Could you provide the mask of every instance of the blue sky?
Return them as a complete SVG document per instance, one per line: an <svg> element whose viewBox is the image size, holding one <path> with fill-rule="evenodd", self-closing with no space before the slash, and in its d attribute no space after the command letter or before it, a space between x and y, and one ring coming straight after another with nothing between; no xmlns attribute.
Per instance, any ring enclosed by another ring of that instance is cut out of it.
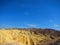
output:
<svg viewBox="0 0 60 45"><path fill-rule="evenodd" d="M0 28L12 28L10 27L14 28L12 27L25 28L30 28L34 27L35 29L35 27L38 28L47 28L60 29L60 0L0 0Z"/></svg>

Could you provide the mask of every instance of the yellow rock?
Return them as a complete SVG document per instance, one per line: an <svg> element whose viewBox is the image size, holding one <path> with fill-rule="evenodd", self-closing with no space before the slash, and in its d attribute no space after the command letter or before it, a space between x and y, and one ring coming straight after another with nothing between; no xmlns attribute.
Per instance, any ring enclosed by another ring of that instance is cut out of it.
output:
<svg viewBox="0 0 60 45"><path fill-rule="evenodd" d="M10 44L11 45L36 45L42 43L42 41L50 40L50 37L48 35L47 37L41 34L34 34L32 31L32 33L28 30L23 30L11 29L12 30L8 29L10 30L3 29L3 31L1 28L0 33L0 45L2 44L3 45L3 44L6 45Z"/></svg>

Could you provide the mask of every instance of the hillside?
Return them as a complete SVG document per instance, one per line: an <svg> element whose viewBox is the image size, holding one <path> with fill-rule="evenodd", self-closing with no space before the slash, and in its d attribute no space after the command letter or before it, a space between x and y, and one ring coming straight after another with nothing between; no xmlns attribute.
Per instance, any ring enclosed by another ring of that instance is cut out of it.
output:
<svg viewBox="0 0 60 45"><path fill-rule="evenodd" d="M0 29L0 45L46 45L44 44L48 45L51 43L54 43L52 44L56 43L57 40L60 39L59 36L60 38L60 31L58 31L51 29ZM47 40L49 43L49 44L47 44Z"/></svg>

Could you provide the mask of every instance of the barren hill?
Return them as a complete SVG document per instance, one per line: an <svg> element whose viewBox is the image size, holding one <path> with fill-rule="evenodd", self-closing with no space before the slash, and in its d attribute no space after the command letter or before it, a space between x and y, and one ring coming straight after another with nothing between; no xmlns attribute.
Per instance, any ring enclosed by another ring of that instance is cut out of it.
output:
<svg viewBox="0 0 60 45"><path fill-rule="evenodd" d="M59 36L60 38L60 31L58 31L51 29L0 29L0 45L46 45L44 44L48 45L52 42L54 44L58 39ZM47 40L49 43L49 44L47 44Z"/></svg>

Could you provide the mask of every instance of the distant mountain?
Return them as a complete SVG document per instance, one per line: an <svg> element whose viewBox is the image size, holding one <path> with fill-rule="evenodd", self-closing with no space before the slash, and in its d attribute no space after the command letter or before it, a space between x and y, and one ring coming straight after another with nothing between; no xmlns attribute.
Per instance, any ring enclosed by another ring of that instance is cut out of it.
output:
<svg viewBox="0 0 60 45"><path fill-rule="evenodd" d="M44 35L49 35L55 37L59 37L60 35L60 31L52 29L32 29L30 30L36 33L40 33Z"/></svg>
<svg viewBox="0 0 60 45"><path fill-rule="evenodd" d="M60 45L59 42L60 44L60 31L59 31L52 29L45 29L31 28L7 28L5 29L0 29L0 45Z"/></svg>

